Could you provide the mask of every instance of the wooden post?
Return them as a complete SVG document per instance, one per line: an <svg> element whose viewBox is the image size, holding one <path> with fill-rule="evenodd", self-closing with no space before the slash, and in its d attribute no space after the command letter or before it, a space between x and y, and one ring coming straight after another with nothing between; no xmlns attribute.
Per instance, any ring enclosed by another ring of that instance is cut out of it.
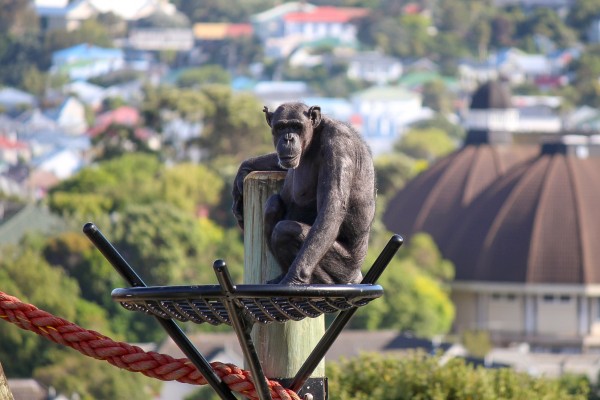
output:
<svg viewBox="0 0 600 400"><path fill-rule="evenodd" d="M278 380L286 387L290 382L325 332L324 315L317 318L307 318L303 320L263 325L257 323L252 330L252 339L265 374L268 378ZM285 172L263 172L257 171L249 174L244 180L244 267L244 282L248 284L261 284L280 275L282 271L267 247L264 235L263 217L265 203L270 196L279 191L285 178ZM324 360L319 365L300 393L310 393L314 400L324 400L326 390Z"/></svg>
<svg viewBox="0 0 600 400"><path fill-rule="evenodd" d="M8 383L1 364L0 362L0 400L14 400L12 393L9 387L8 388Z"/></svg>

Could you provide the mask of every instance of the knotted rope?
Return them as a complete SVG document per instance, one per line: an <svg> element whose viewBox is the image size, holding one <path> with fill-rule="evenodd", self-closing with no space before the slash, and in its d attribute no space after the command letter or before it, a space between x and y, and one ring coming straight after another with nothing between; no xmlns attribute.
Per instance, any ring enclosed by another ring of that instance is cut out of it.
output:
<svg viewBox="0 0 600 400"><path fill-rule="evenodd" d="M197 385L206 385L207 382L194 365L186 358L176 359L170 356L154 352L146 352L138 347L121 342L117 342L97 332L85 329L64 319L57 317L30 304L24 303L17 298L4 293L0 291L0 317L14 324L23 329L34 332L56 343L70 347L87 356L106 361L115 366L133 372L139 372L147 376L165 381L174 381ZM234 365L217 362L211 362L211 366L219 377L232 391L243 395L250 399L259 399L249 371L245 371ZM268 381L273 400L300 400L298 394L282 386L277 381Z"/></svg>

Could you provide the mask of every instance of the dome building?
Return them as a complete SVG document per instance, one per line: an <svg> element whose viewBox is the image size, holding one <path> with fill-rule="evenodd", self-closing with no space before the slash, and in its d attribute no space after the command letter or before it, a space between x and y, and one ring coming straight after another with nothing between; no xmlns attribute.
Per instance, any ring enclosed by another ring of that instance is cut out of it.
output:
<svg viewBox="0 0 600 400"><path fill-rule="evenodd" d="M408 240L415 233L423 231L429 233L437 241L452 233L456 228L456 217L458 212L466 208L481 191L517 164L535 156L537 149L532 146L512 146L512 133L518 122L518 112L511 106L509 90L502 82L493 81L483 84L473 95L469 112L466 120L467 136L461 148L436 162L428 169L412 180L390 200L383 216L383 222L389 230L400 233Z"/></svg>
<svg viewBox="0 0 600 400"><path fill-rule="evenodd" d="M438 244L444 255L455 263L456 277L452 287L457 313L455 324L456 330L481 329L490 331L498 341L524 340L542 346L583 348L600 346L600 141L598 137L575 136L563 136L542 144L539 156L516 167L485 189L458 217L461 222L450 236L443 238Z"/></svg>

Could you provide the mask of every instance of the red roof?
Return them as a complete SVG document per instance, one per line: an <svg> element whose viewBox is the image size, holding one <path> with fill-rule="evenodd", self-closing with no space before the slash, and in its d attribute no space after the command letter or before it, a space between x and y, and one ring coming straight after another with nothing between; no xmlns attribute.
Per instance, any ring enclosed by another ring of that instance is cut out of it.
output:
<svg viewBox="0 0 600 400"><path fill-rule="evenodd" d="M0 136L0 149L11 150L24 150L28 148L27 144L18 141L12 140L9 139L3 136Z"/></svg>
<svg viewBox="0 0 600 400"><path fill-rule="evenodd" d="M252 36L253 34L253 28L251 24L230 24L227 28L227 34L226 32L227 37L241 37Z"/></svg>
<svg viewBox="0 0 600 400"><path fill-rule="evenodd" d="M140 114L138 110L129 106L123 106L114 110L103 113L97 116L95 125L87 132L92 138L103 131L112 124L131 126L135 126L139 124L140 120Z"/></svg>
<svg viewBox="0 0 600 400"><path fill-rule="evenodd" d="M285 22L307 23L311 22L312 23L316 22L325 23L346 23L355 18L365 17L369 13L369 9L359 8L342 8L327 6L322 7L318 7L309 12L295 12L287 14L284 18Z"/></svg>

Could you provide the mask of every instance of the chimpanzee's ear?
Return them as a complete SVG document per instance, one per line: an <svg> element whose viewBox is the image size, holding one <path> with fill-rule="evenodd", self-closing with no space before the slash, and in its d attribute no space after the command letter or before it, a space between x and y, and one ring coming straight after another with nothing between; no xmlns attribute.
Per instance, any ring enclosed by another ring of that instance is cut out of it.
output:
<svg viewBox="0 0 600 400"><path fill-rule="evenodd" d="M313 106L309 108L308 113L309 119L311 120L313 127L314 128L318 127L321 122L321 110L319 106Z"/></svg>
<svg viewBox="0 0 600 400"><path fill-rule="evenodd" d="M265 117L268 125L271 127L272 127L271 120L272 122L273 112L270 112L267 106L264 106L263 111L265 113Z"/></svg>

